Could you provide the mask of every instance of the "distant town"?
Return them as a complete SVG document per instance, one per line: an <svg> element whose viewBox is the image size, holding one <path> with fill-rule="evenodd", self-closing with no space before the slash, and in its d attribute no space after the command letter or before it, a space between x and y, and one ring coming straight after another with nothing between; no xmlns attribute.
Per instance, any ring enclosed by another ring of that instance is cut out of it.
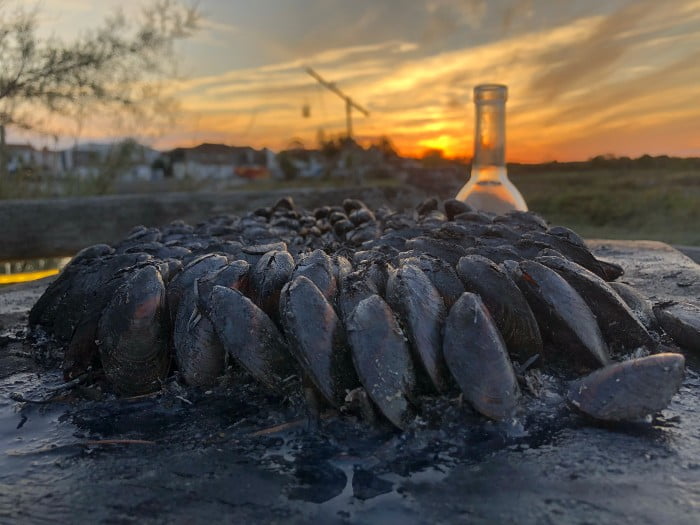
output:
<svg viewBox="0 0 700 525"><path fill-rule="evenodd" d="M80 143L62 150L38 149L29 144L8 144L4 145L5 173L9 178L0 178L0 198L17 198L153 191L228 190L248 185L296 183L314 185L316 181L331 185L375 184L383 181L387 184L408 184L445 196L456 192L468 179L470 159L446 159L440 150L428 150L420 159L400 157L387 137L382 137L364 147L352 139L341 136L327 140L320 140L317 148L309 149L294 141L287 149L277 152L268 149L212 143L205 143L192 147L179 147L166 151L159 151L131 139L108 143ZM515 177L541 173L580 173L592 170L618 170L646 172L689 170L696 173L700 168L700 157L683 158L643 155L637 158L599 155L585 161L532 164L508 163L508 172Z"/></svg>
<svg viewBox="0 0 700 525"><path fill-rule="evenodd" d="M234 146L206 142L194 147L180 147L167 151L159 151L130 139L112 143L82 143L63 150L37 149L30 144L7 144L5 148L6 170L8 174L25 174L43 179L47 178L76 177L85 179L101 176L106 169L113 171L115 180L138 181L183 180L187 179L221 181L242 185L252 181L275 179L285 180L322 178L379 177L419 165L415 160L399 158L387 140L365 148L350 139L340 139L323 143L318 149L305 149L301 144L277 153L267 148L257 149L246 146Z"/></svg>

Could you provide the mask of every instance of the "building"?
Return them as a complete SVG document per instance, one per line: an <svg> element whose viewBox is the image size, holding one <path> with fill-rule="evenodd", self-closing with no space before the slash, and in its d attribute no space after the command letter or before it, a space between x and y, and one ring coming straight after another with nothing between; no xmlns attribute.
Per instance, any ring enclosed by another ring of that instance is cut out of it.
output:
<svg viewBox="0 0 700 525"><path fill-rule="evenodd" d="M60 152L61 164L60 173L68 173L83 178L95 177L110 169L117 172L117 178L124 180L140 180L145 181L154 180L162 177L163 171L153 167L161 155L158 151L128 139L117 143L94 143L78 144L72 148Z"/></svg>
<svg viewBox="0 0 700 525"><path fill-rule="evenodd" d="M33 168L35 161L35 154L36 150L29 144L6 144L5 149L7 164L7 171L10 173L14 173L26 168Z"/></svg>
<svg viewBox="0 0 700 525"><path fill-rule="evenodd" d="M168 153L171 175L177 179L183 179L189 177L200 180L207 179L227 180L242 183L252 179L268 178L273 170L277 169L273 153L266 149L259 150L249 147L240 147L209 143L204 143L195 147L189 148L177 148Z"/></svg>
<svg viewBox="0 0 700 525"><path fill-rule="evenodd" d="M34 174L41 175L52 174L60 171L60 154L45 147L40 150L35 149L31 144L6 144L5 149L8 173L16 173L20 171L29 171Z"/></svg>

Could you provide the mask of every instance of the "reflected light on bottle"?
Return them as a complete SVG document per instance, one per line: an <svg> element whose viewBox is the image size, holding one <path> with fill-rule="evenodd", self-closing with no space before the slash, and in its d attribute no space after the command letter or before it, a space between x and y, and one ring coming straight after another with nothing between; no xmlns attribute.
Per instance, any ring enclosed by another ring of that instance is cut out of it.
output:
<svg viewBox="0 0 700 525"><path fill-rule="evenodd" d="M500 214L514 210L527 211L527 206L521 194L508 178L505 168L494 166L482 166L476 174L473 169L468 183L457 194L456 199L466 202L475 209Z"/></svg>

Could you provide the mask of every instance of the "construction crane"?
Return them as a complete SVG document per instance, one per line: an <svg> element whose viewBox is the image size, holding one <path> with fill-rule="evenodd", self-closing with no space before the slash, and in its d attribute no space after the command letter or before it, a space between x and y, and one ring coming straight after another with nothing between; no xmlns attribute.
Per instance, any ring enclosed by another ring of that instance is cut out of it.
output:
<svg viewBox="0 0 700 525"><path fill-rule="evenodd" d="M334 83L326 81L315 71L310 67L305 67L305 71L323 86L337 95L345 101L346 107L346 114L347 136L348 138L352 138L352 108L356 109L367 117L369 116L369 112L357 103L350 97L341 91Z"/></svg>

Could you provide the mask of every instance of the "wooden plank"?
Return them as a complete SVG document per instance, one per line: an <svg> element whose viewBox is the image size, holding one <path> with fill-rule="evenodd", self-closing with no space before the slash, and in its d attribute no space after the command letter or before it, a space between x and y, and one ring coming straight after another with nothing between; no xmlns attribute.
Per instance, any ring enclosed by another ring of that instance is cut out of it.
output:
<svg viewBox="0 0 700 525"><path fill-rule="evenodd" d="M0 201L0 260L24 259L42 257L70 256L86 246L102 242L111 243L119 241L134 225L161 226L177 219L194 224L214 215L240 213L260 207L271 205L282 196L289 195L301 206L311 208L327 204L340 204L344 198L359 198L373 206L388 204L397 208L413 207L424 195L415 189L402 187L370 188L359 187L336 189L293 189L269 191L248 191L213 193L176 193L104 196L99 197Z"/></svg>

